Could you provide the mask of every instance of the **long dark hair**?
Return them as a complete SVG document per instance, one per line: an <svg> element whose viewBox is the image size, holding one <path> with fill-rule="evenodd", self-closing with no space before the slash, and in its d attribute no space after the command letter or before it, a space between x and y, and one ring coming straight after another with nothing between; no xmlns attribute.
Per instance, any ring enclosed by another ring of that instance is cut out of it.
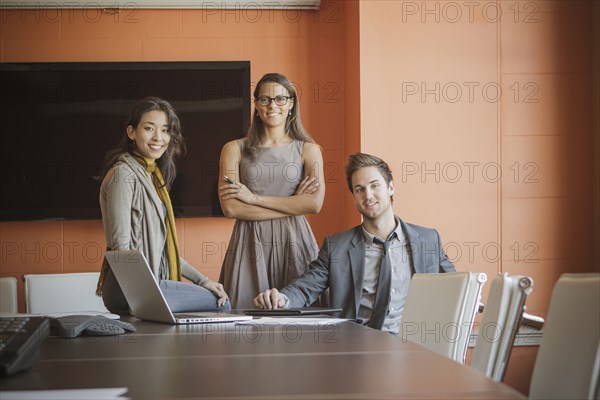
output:
<svg viewBox="0 0 600 400"><path fill-rule="evenodd" d="M270 82L276 83L286 88L291 98L295 102L291 110L291 114L287 118L285 128L285 133L294 139L312 143L315 143L315 141L302 125L299 100L296 89L287 77L279 73L268 73L263 76L257 84L253 94L255 101L258 97L261 89L264 84ZM251 125L246 135L246 142L245 151L249 151L250 155L254 156L258 153L260 145L262 144L265 130L263 122L255 111L253 115Z"/></svg>
<svg viewBox="0 0 600 400"><path fill-rule="evenodd" d="M136 129L144 114L153 111L161 111L166 114L168 123L168 129L170 136L170 141L166 151L156 162L162 173L167 188L170 188L176 176L176 169L174 161L176 157L185 153L185 145L180 120L171 104L167 101L157 97L146 97L137 103L131 110L126 127L131 126ZM124 136L117 146L117 147L107 153L103 165L100 180L103 180L110 169L122 154L126 153L133 155L135 148L135 142L127 136L127 131Z"/></svg>

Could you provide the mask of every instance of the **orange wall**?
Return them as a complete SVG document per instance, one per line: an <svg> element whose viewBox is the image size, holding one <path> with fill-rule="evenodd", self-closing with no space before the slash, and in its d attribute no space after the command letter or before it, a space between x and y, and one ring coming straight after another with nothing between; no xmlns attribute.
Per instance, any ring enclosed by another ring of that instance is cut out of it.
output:
<svg viewBox="0 0 600 400"><path fill-rule="evenodd" d="M360 40L360 12L358 0L344 0L344 80L345 84L344 111L344 124L345 156L353 154L360 151L361 91L360 83L360 59L361 55ZM361 222L360 215L357 211L345 181L345 175L342 171L343 203L345 212L343 220L345 229L349 229Z"/></svg>
<svg viewBox="0 0 600 400"><path fill-rule="evenodd" d="M534 290L527 301L528 312L545 317L553 286L561 273L598 270L598 265L593 266L592 140L593 122L592 93L592 1L488 1L474 2L428 1L360 1L360 48L361 150L382 156L390 162L396 182L395 211L406 220L435 227L440 231L449 256L454 260L458 270L483 271L491 278L498 272L531 275L535 282ZM513 350L506 383L527 395L537 348L527 347ZM488 285L484 289L484 302L487 295Z"/></svg>
<svg viewBox="0 0 600 400"><path fill-rule="evenodd" d="M545 316L551 288L561 272L592 270L592 210L591 7L590 1L454 2L323 0L320 12L275 11L127 10L115 15L92 11L1 11L0 16L0 61L24 61L251 60L254 83L265 72L280 71L289 75L299 86L305 122L324 150L327 187L325 206L319 215L308 217L319 242L327 234L355 225L359 219L348 194L343 175L344 157L360 149L381 156L390 162L397 182L396 213L410 222L436 227L459 270L530 274L537 284L528 304L531 312ZM2 249L0 275L98 270L104 241L100 221L0 223ZM184 256L209 276L216 279L233 222L223 219L187 219L177 221Z"/></svg>
<svg viewBox="0 0 600 400"><path fill-rule="evenodd" d="M345 156L359 150L379 155L391 164L396 183L395 210L404 220L437 228L459 270L485 271L491 279L496 272L532 275L536 284L528 303L528 311L545 317L552 287L561 273L593 270L592 261L592 22L591 1L455 1L323 0L320 11L262 13L179 10L125 11L115 15L73 11L61 14L7 10L0 12L0 61L104 61L251 60L254 83L265 72L280 71L289 75L300 88L305 123L324 150L327 187L325 206L319 215L309 217L319 243L325 235L357 224L359 219L345 185L343 171ZM0 223L0 275L98 270L104 242L100 221ZM216 279L233 221L215 218L178 220L178 229L185 257L210 277ZM510 384L526 394L534 355L527 355L528 366L513 371Z"/></svg>
<svg viewBox="0 0 600 400"><path fill-rule="evenodd" d="M124 10L117 15L93 10L0 10L0 62L103 61L143 61L250 60L252 82L256 82L264 73L278 71L288 75L298 86L306 126L323 148L326 174L326 197L322 212L309 218L319 244L326 234L341 230L345 227L345 204L337 199L347 196L343 176L343 168L348 134L358 135L356 122L352 133L345 133L344 125L353 121L346 117L345 101L346 79L355 79L356 68L352 68L345 74L344 17L342 1L323 1L320 11L224 10ZM49 273L99 270L105 242L100 221L53 221L49 222L0 222L0 240L1 244L0 275L21 277L24 273ZM178 219L178 232L184 257L212 279L217 279L233 222L222 218ZM24 310L21 285L20 309ZM107 150L116 144L107 142Z"/></svg>
<svg viewBox="0 0 600 400"><path fill-rule="evenodd" d="M450 256L460 270L484 271L490 279L498 272L531 275L535 281L535 287L528 301L529 312L545 316L552 287L561 273L592 270L592 2L559 1L483 2L464 3L447 1L424 2L372 0L360 3L361 58L361 148L390 160L396 183L395 211L406 220L438 228Z"/></svg>

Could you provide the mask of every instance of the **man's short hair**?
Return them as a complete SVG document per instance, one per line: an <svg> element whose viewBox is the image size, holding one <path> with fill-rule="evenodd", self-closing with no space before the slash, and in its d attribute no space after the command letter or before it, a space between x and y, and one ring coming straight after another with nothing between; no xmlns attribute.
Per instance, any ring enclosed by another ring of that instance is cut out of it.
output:
<svg viewBox="0 0 600 400"><path fill-rule="evenodd" d="M346 176L348 187L351 193L353 193L352 180L352 176L354 172L362 168L372 166L377 167L381 174L384 178L387 185L393 180L392 173L387 163L380 158L379 157L360 152L349 156L346 168Z"/></svg>

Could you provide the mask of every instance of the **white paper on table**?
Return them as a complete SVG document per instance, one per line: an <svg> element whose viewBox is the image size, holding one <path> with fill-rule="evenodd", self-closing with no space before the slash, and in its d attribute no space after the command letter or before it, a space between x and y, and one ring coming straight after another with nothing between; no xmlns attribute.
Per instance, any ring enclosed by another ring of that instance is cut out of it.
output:
<svg viewBox="0 0 600 400"><path fill-rule="evenodd" d="M93 400L97 400L130 399L127 397L121 397L127 392L128 388L99 388L95 389L79 389L57 390L36 390L14 391L4 391L0 392L0 399L5 400Z"/></svg>
<svg viewBox="0 0 600 400"><path fill-rule="evenodd" d="M261 317L250 320L237 322L237 324L250 325L320 325L327 325L340 323L348 320L339 318L318 318L296 317Z"/></svg>
<svg viewBox="0 0 600 400"><path fill-rule="evenodd" d="M40 314L24 313L0 313L0 318L30 317L60 318L61 317L78 315L91 316L102 316L111 319L120 319L119 315L114 313L98 311L75 311L71 312L66 312L44 313Z"/></svg>

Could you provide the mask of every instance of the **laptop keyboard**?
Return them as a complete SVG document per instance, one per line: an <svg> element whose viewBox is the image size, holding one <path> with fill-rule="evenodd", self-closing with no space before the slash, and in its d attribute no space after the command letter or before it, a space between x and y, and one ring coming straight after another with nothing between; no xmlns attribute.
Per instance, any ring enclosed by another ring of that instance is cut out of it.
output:
<svg viewBox="0 0 600 400"><path fill-rule="evenodd" d="M49 322L46 318L40 317L0 317L0 376L4 376L11 375L30 367L37 358L39 354L39 348L49 333Z"/></svg>

